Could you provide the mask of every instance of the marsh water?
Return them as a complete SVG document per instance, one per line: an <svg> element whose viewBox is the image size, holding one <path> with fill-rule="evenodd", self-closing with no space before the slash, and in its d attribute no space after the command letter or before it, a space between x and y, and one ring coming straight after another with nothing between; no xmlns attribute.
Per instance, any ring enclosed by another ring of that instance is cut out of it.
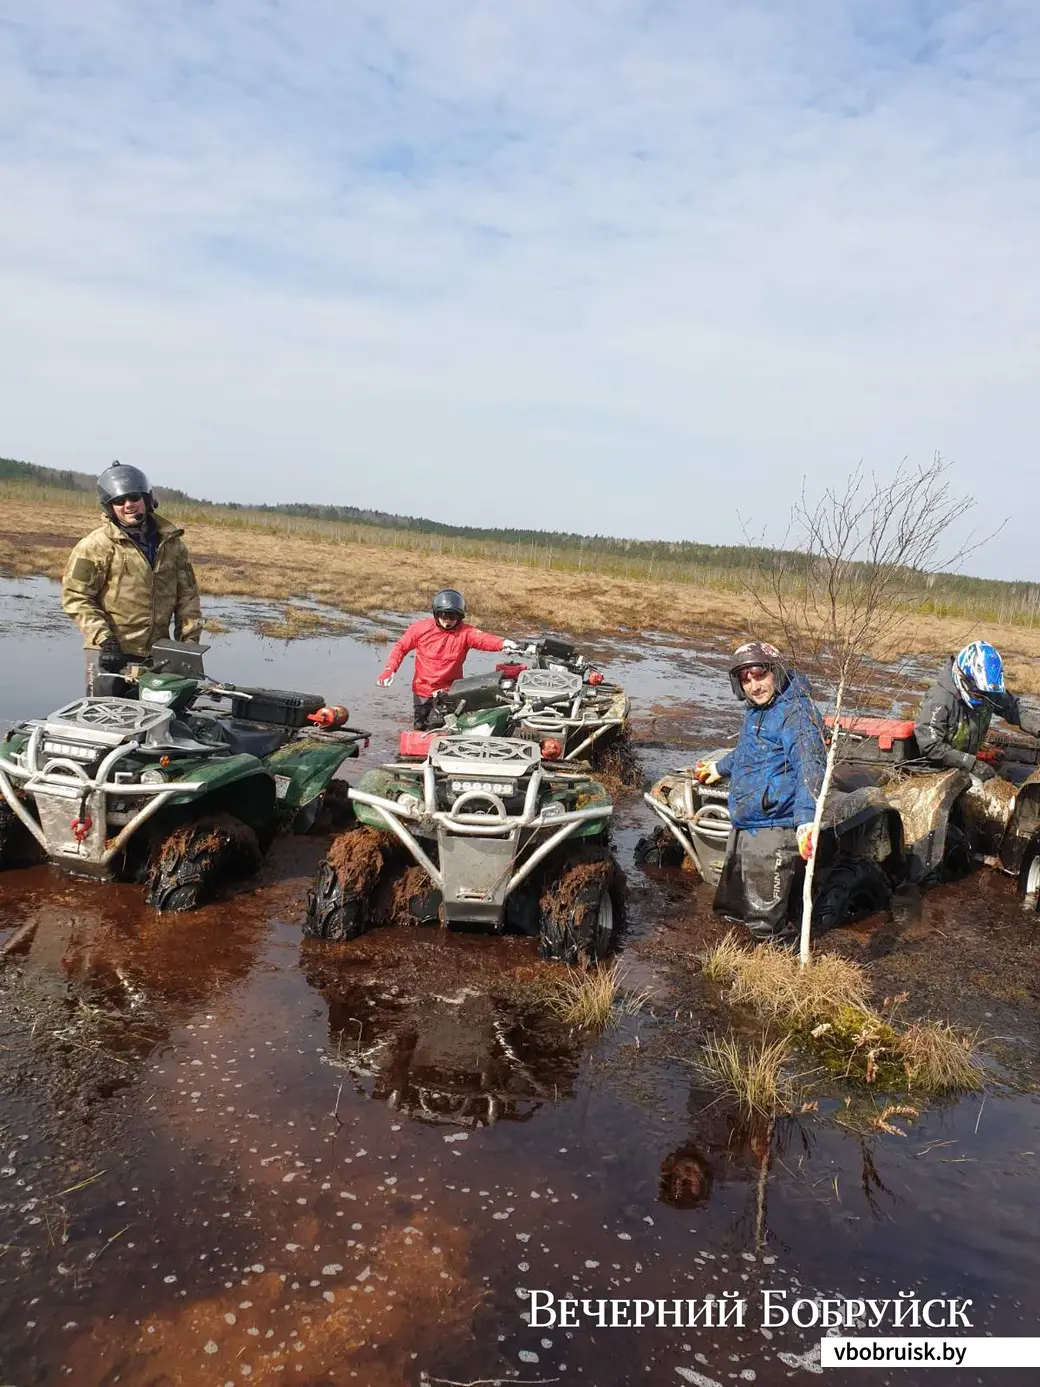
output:
<svg viewBox="0 0 1040 1387"><path fill-rule="evenodd" d="M398 927L334 947L301 940L305 895L328 838L279 838L257 879L190 917L155 917L137 887L75 880L44 865L0 877L0 944L34 922L32 941L0 962L0 1380L6 1384L365 1384L476 1382L771 1384L817 1375L820 1329L761 1329L760 1290L774 1287L795 1297L970 1298L974 1335L1035 1335L1040 1304L1040 1247L1036 1235L1040 1105L1036 1099L1038 925L1020 910L1013 883L990 870L897 904L893 919L840 933L910 1005L979 1030L989 1062L987 1093L917 1110L873 1131L862 1112L885 1097L823 1092L816 1108L751 1131L697 1085L696 1043L731 1022L695 967L696 952L721 934L708 890L683 872L640 872L631 854L650 814L635 791L618 802L614 840L628 878L627 985L650 992L643 1008L598 1037L573 1032L546 1014L528 985L545 972L532 941ZM348 778L391 754L410 713L407 679L380 691L374 683L399 620L352 622L350 630L281 642L257 635L262 604L213 603L208 672L236 682L306 689L347 704L373 741ZM593 643L597 661L632 694L635 744L647 780L734 732L739 720L725 674L725 643L630 634ZM80 694L80 643L61 613L52 583L0 582L0 724L43 713ZM747 1327L536 1328L526 1318L532 1288L588 1299L747 1297ZM928 1380L913 1369L864 1372L865 1382ZM990 1376L1017 1387L1035 1374L1006 1369ZM954 1371L944 1381L976 1382L981 1374Z"/></svg>

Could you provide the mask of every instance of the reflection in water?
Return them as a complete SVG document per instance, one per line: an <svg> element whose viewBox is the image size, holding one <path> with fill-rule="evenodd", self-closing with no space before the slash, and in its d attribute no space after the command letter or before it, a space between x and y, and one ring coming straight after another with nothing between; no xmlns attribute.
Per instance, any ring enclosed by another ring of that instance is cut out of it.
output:
<svg viewBox="0 0 1040 1387"><path fill-rule="evenodd" d="M710 1198L713 1180L712 1168L707 1157L692 1143L685 1143L666 1157L661 1166L659 1193L660 1201L677 1209L694 1209L706 1204Z"/></svg>
<svg viewBox="0 0 1040 1387"><path fill-rule="evenodd" d="M573 1040L532 1009L467 986L452 992L417 997L384 982L331 984L324 973L320 980L308 979L324 990L329 1007L329 1049L324 1059L349 1075L358 1092L418 1121L473 1129L491 1126L500 1121L526 1122L544 1105L573 1095L578 1059Z"/></svg>
<svg viewBox="0 0 1040 1387"><path fill-rule="evenodd" d="M253 919L226 906L200 912L187 924L147 912L132 888L104 883L70 882L47 867L7 875L4 884L4 925L25 926L25 944L0 975L0 1000L6 1021L4 1067L15 1072L12 1092L27 1111L62 1105L84 1118L98 1100L107 1099L136 1080L147 1058L169 1039L171 1031L251 972L263 934Z"/></svg>

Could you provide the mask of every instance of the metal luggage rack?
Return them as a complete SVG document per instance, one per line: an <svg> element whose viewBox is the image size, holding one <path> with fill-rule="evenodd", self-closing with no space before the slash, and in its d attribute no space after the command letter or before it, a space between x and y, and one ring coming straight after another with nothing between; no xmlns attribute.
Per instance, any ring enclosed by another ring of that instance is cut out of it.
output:
<svg viewBox="0 0 1040 1387"><path fill-rule="evenodd" d="M116 764L138 750L158 750L158 740L148 743L160 730L165 734L172 717L170 710L148 707L128 700L85 698L63 708L49 718L24 724L32 729L28 745L16 762L0 757L0 792L12 811L45 851L51 851L46 831L26 807L12 782L18 783L21 795L75 802L99 811L108 795L123 797L138 796L147 801L93 859L103 866L108 864L143 823L155 815L171 798L204 789L202 781L147 784L117 777ZM89 847L81 841L79 856L90 856Z"/></svg>
<svg viewBox="0 0 1040 1387"><path fill-rule="evenodd" d="M416 832L429 836L441 833L468 838L483 837L516 841L522 832L534 833L543 829L555 829L511 876L505 889L506 896L522 883L538 864L587 821L609 819L614 809L610 804L569 811L554 802L538 808L538 799L544 783L552 778L542 771L540 748L535 743L513 738L444 737L432 743L427 761L422 766L422 801L412 795L403 800L391 800L351 787L350 798L373 809L427 873L436 888L444 889L444 876L402 820L414 825ZM510 814L500 795L484 789L461 792L448 810L437 809L437 772L471 776L507 775L509 766L515 767L514 778L528 775L521 814ZM477 813L471 809L476 802L485 804L488 811Z"/></svg>

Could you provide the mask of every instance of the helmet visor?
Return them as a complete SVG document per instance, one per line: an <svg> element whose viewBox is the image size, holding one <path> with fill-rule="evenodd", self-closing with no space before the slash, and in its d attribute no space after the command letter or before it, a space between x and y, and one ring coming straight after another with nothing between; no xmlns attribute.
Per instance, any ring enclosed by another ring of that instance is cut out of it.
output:
<svg viewBox="0 0 1040 1387"><path fill-rule="evenodd" d="M770 667L764 664L757 663L740 667L734 673L741 684L746 684L753 679L759 680L765 677L770 671Z"/></svg>

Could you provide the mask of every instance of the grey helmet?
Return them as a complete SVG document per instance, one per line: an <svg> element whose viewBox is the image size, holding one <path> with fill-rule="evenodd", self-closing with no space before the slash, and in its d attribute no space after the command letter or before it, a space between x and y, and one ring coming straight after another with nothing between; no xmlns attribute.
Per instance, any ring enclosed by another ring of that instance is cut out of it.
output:
<svg viewBox="0 0 1040 1387"><path fill-rule="evenodd" d="M774 676L777 694L783 693L790 682L790 672L776 647L766 642L754 641L742 645L734 652L733 661L729 670L731 686L736 696L743 701L747 699L738 676L740 670L756 665L763 665L770 669Z"/></svg>
<svg viewBox="0 0 1040 1387"><path fill-rule="evenodd" d="M97 480L97 493L100 506L107 514L111 515L110 506L116 501L129 495L143 495L149 512L156 508L156 502L149 481L143 472L134 466L115 461L101 473Z"/></svg>
<svg viewBox="0 0 1040 1387"><path fill-rule="evenodd" d="M432 603L432 611L434 616L454 614L464 619L466 612L466 605L463 595L456 589L443 589L434 596Z"/></svg>

